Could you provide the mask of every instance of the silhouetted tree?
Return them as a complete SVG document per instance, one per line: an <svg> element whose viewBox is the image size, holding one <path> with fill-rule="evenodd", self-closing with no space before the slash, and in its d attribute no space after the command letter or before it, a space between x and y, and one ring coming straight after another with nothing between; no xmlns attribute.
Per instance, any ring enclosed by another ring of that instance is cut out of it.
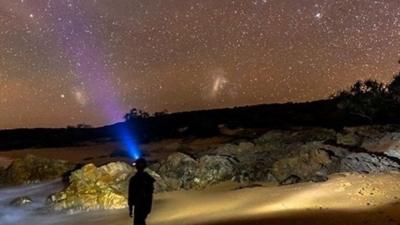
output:
<svg viewBox="0 0 400 225"><path fill-rule="evenodd" d="M150 114L144 111L134 108L132 108L129 112L124 115L124 119L127 121L134 119L147 118L151 115Z"/></svg>
<svg viewBox="0 0 400 225"><path fill-rule="evenodd" d="M394 103L400 104L400 73L398 74L394 76L392 81L391 82L388 86L388 91L390 96Z"/></svg>
<svg viewBox="0 0 400 225"><path fill-rule="evenodd" d="M359 116L367 119L372 122L379 114L383 112L388 108L390 100L386 86L383 84L374 80L369 79L365 81L358 81L351 87L349 91L343 91L336 97L339 99L338 108L342 109L351 114Z"/></svg>

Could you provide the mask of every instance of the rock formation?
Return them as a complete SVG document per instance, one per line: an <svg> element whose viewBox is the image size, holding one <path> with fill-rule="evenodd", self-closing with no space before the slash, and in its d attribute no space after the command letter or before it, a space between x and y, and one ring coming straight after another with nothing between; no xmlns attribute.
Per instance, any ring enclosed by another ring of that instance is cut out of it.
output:
<svg viewBox="0 0 400 225"><path fill-rule="evenodd" d="M255 139L240 140L196 152L196 157L180 152L171 153L167 158L149 166L147 172L156 179L155 188L156 192L179 190L184 189L203 189L216 184L227 181L234 181L239 182L241 186L250 186L257 182L271 181L282 185L286 185L300 182L322 182L327 180L331 173L353 171L370 173L396 170L400 170L400 129L383 127L351 127L339 132L330 129L320 128L297 128L293 130L272 130ZM114 162L98 167L90 163L70 174L68 186L64 190L49 197L49 204L57 210L67 210L73 211L103 209L115 209L127 207L127 196L128 180L136 172L132 166L122 162ZM5 172L7 179L15 183L26 183L59 177L71 168L70 164L63 161L46 160L28 155L26 159L16 160Z"/></svg>
<svg viewBox="0 0 400 225"><path fill-rule="evenodd" d="M10 185L29 184L49 180L60 178L69 171L73 169L75 166L67 161L51 159L39 157L32 155L27 155L26 157L17 159L13 161L13 162L6 170L2 172L2 180L3 184Z"/></svg>
<svg viewBox="0 0 400 225"><path fill-rule="evenodd" d="M60 192L50 195L47 202L56 210L83 211L101 209L118 209L127 207L127 194L129 179L135 172L135 168L128 164L123 162L113 162L96 168L95 164L88 164L80 169L73 172L70 177L70 182L66 189ZM156 182L155 187L155 191L158 192L167 190L166 185L162 178L156 173L150 170L146 171L155 178Z"/></svg>

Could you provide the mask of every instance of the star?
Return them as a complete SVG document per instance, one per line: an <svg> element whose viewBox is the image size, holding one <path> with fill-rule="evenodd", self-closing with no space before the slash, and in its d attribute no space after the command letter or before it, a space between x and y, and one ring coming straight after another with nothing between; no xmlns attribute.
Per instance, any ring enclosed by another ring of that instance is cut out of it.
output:
<svg viewBox="0 0 400 225"><path fill-rule="evenodd" d="M117 4L111 4L107 1L91 1L18 0L14 1L2 1L0 17L0 110L0 129L9 128L47 126L58 127L83 122L97 126L119 122L124 114L132 108L144 109L152 113L166 110L174 112L230 107L245 105L309 101L324 99L352 85L355 81L370 78L376 79L386 84L399 69L397 60L400 47L399 34L399 18L400 1L357 1L323 0L304 1L282 0L263 0L241 1L225 0L211 1L189 0L152 1L130 0L119 0ZM44 112L43 104L53 109ZM58 120L61 115L65 120Z"/></svg>

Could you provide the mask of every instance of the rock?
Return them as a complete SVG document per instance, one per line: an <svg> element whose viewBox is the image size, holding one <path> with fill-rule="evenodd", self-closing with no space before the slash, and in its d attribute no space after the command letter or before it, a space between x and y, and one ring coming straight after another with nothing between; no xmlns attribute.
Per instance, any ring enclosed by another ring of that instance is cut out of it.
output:
<svg viewBox="0 0 400 225"><path fill-rule="evenodd" d="M379 136L375 136L374 138L365 138L365 139L362 144L361 147L365 149L369 152L386 152L390 150L393 152L399 151L400 149L400 133L387 133Z"/></svg>
<svg viewBox="0 0 400 225"><path fill-rule="evenodd" d="M32 199L26 196L22 197L20 197L13 199L10 203L10 205L15 207L19 207L27 205L32 204Z"/></svg>
<svg viewBox="0 0 400 225"><path fill-rule="evenodd" d="M331 159L334 158L340 160L346 157L350 152L349 150L344 148L331 145L322 144L320 147L320 149L325 151L329 154Z"/></svg>
<svg viewBox="0 0 400 225"><path fill-rule="evenodd" d="M134 168L126 163L120 162L113 162L97 168L94 164L87 164L79 170L73 172L70 177L70 185L64 190L49 197L49 203L57 210L66 210L66 209L74 211L102 209L114 209L125 208L127 205L127 197L128 179L134 172Z"/></svg>
<svg viewBox="0 0 400 225"><path fill-rule="evenodd" d="M317 183L320 182L324 182L328 180L329 179L326 173L321 172L317 172L310 180L313 182Z"/></svg>
<svg viewBox="0 0 400 225"><path fill-rule="evenodd" d="M231 144L226 144L219 147L212 151L212 154L223 155L230 155L239 156L243 154L252 154L250 153L254 150L255 146L253 143L249 142L241 142L237 145Z"/></svg>
<svg viewBox="0 0 400 225"><path fill-rule="evenodd" d="M237 145L231 144L226 144L219 147L209 152L210 155L221 155L233 157L239 162L235 163L236 170L236 174L235 181L236 181L245 185L248 183L259 181L266 182L276 182L275 178L270 174L272 165L287 149L291 149L291 147L281 148L273 145L267 144L260 145L260 144L255 145L254 143L250 142L241 142Z"/></svg>
<svg viewBox="0 0 400 225"><path fill-rule="evenodd" d="M331 170L335 170L333 162L327 152L321 149L321 144L312 142L305 145L303 145L299 151L293 153L285 158L279 160L274 163L272 169L272 173L277 180L281 182L288 178L289 176L294 175L299 177L303 180L309 180L319 171L324 169Z"/></svg>
<svg viewBox="0 0 400 225"><path fill-rule="evenodd" d="M363 149L368 152L379 153L391 152L390 155L394 154L397 157L398 154L394 153L400 150L400 133L398 127L387 125L389 126L373 126L349 127L345 128L343 134L338 134L337 143L346 145L354 147L359 147Z"/></svg>
<svg viewBox="0 0 400 225"><path fill-rule="evenodd" d="M81 211L87 211L101 209L118 209L127 207L127 203L129 179L136 171L136 169L130 165L123 162L114 162L98 167L93 164L87 164L79 170L74 171L70 177L70 183L68 187L62 191L49 196L48 203L56 210L68 210L72 212ZM158 192L167 190L167 186L161 176L149 169L145 170L156 180L155 187L155 192Z"/></svg>
<svg viewBox="0 0 400 225"><path fill-rule="evenodd" d="M323 142L332 140L336 140L336 133L333 129L321 128L309 128L311 129L307 129L304 131L300 131L298 135L300 141L305 143L308 142Z"/></svg>
<svg viewBox="0 0 400 225"><path fill-rule="evenodd" d="M376 152L385 154L387 156L395 158L400 160L400 133L396 132L391 132L393 133L387 133L379 137L375 137L374 139L367 139L369 140L363 142L362 147L364 148L369 152Z"/></svg>
<svg viewBox="0 0 400 225"><path fill-rule="evenodd" d="M237 170L237 176L235 180L241 183L251 183L256 181L267 182L276 182L275 177L271 175L271 169L274 162L279 158L280 158L278 153L274 153L273 149L257 150L257 147L254 152L250 152L246 154L241 154L234 157L238 159Z"/></svg>
<svg viewBox="0 0 400 225"><path fill-rule="evenodd" d="M283 144L288 144L298 142L306 143L309 142L322 142L330 140L336 140L336 133L333 129L319 128L303 128L305 129L289 130L273 130L268 132L254 141L258 144L268 143L272 143L280 145Z"/></svg>
<svg viewBox="0 0 400 225"><path fill-rule="evenodd" d="M337 144L344 145L352 147L357 147L361 146L362 142L362 138L356 134L354 133L349 133L345 134L339 133L337 135Z"/></svg>
<svg viewBox="0 0 400 225"><path fill-rule="evenodd" d="M361 172L379 172L396 170L400 170L400 165L396 162L387 157L381 156L376 155L368 153L351 153L345 158L341 162L341 168L340 166L341 171L346 172L354 171Z"/></svg>
<svg viewBox="0 0 400 225"><path fill-rule="evenodd" d="M165 182L168 190L193 189L202 189L215 184L229 180L233 180L237 176L238 161L234 157L226 155L204 155L197 160L183 153L173 153L165 160L161 161L157 167L154 167L157 172Z"/></svg>
<svg viewBox="0 0 400 225"><path fill-rule="evenodd" d="M10 165L4 173L4 183L10 185L14 185L36 183L42 181L50 180L60 178L69 171L73 169L74 165L66 161L62 160L51 159L38 157L33 155L27 155L26 157L17 159Z"/></svg>
<svg viewBox="0 0 400 225"><path fill-rule="evenodd" d="M233 180L236 174L236 166L238 161L233 158L229 156L213 155L208 155L201 157L198 161L199 168L196 172L196 175L194 181L194 187L200 189L204 188L211 185L219 183L224 181Z"/></svg>
<svg viewBox="0 0 400 225"><path fill-rule="evenodd" d="M383 153L386 155L386 156L397 159L398 160L400 160L400 147L399 149L395 148L397 149L389 149Z"/></svg>
<svg viewBox="0 0 400 225"><path fill-rule="evenodd" d="M6 157L4 157L0 156L0 169L4 169L8 168L12 163L13 161L13 159Z"/></svg>
<svg viewBox="0 0 400 225"><path fill-rule="evenodd" d="M154 171L150 169L146 169L146 172L155 179L154 190L156 193L161 192L163 192L171 190L171 189L168 185L165 179L159 175L159 174Z"/></svg>
<svg viewBox="0 0 400 225"><path fill-rule="evenodd" d="M295 175L290 175L290 176L282 180L279 184L280 185L289 185L299 183L301 182L301 178Z"/></svg>
<svg viewBox="0 0 400 225"><path fill-rule="evenodd" d="M194 180L197 168L197 161L189 155L183 153L174 153L168 156L167 159L159 163L160 165L157 171L160 175L165 181L167 185L171 190L188 189L190 188Z"/></svg>
<svg viewBox="0 0 400 225"><path fill-rule="evenodd" d="M270 131L269 131L260 137L254 140L255 143L258 144L265 144L267 143L272 144L279 145L283 143L288 140L288 137L290 137L290 133L289 131L277 130L272 130Z"/></svg>

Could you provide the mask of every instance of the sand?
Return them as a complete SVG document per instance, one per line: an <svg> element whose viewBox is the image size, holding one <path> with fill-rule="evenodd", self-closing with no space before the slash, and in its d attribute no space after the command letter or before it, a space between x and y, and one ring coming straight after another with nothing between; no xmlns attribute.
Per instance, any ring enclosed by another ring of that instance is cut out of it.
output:
<svg viewBox="0 0 400 225"><path fill-rule="evenodd" d="M232 225L263 224L286 225L300 224L309 225L368 224L384 225L400 224L400 206L399 202L400 192L400 173L386 173L382 174L338 174L330 177L329 181L322 183L305 183L280 187L255 187L238 189L236 185L228 183L200 191L182 191L156 194L153 211L148 220L148 225L176 225L180 224L195 225L218 225L227 224ZM29 213L29 210L24 210L22 214L14 215L7 220L0 218L0 224L58 224L62 225L73 224L87 225L91 224L104 225L108 224L121 225L131 223L127 210L120 210L89 212L74 215L62 214L45 214ZM31 194L33 190L37 202L44 201L45 195L61 187L56 182L39 186L22 187L11 189L0 189L0 204L5 205L7 201L19 194ZM9 208L1 209L2 212L15 212ZM42 193L42 200L39 199Z"/></svg>

